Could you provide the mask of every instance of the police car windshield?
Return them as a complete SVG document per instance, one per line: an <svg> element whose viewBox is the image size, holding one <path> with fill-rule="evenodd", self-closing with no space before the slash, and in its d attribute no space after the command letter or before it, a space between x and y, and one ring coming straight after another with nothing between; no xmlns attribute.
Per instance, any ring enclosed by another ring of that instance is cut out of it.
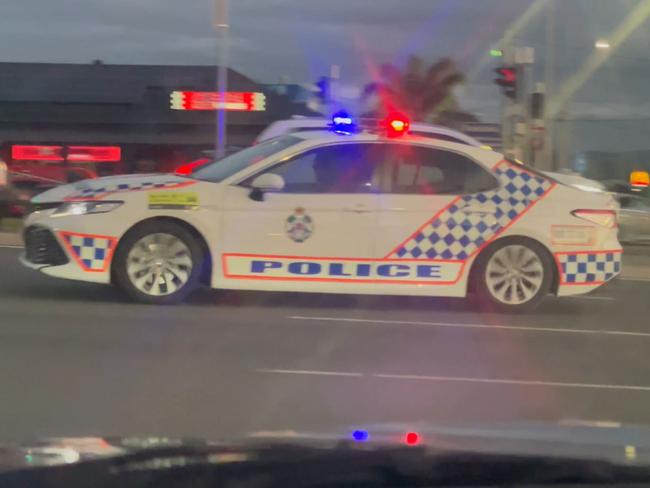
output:
<svg viewBox="0 0 650 488"><path fill-rule="evenodd" d="M256 163L301 141L300 138L293 136L284 136L275 138L247 148L221 159L206 165L191 175L195 179L213 182L220 182L242 170L248 166Z"/></svg>

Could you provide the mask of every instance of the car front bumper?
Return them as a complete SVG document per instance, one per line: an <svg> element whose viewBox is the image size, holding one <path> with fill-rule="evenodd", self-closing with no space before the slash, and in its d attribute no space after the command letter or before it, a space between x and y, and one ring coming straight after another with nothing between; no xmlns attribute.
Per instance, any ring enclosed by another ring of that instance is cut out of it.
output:
<svg viewBox="0 0 650 488"><path fill-rule="evenodd" d="M33 213L25 219L24 230L25 251L20 259L21 263L30 268L42 271L45 274L56 277L100 283L110 283L112 259L117 246L118 236L107 235L105 229L112 227L106 224L106 217L96 216L61 218L54 218L50 216L52 209Z"/></svg>

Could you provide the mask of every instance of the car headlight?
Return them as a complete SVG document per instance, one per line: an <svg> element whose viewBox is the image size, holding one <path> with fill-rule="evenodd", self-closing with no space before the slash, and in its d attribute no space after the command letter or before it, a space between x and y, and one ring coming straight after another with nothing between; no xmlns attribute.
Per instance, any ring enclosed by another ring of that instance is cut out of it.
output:
<svg viewBox="0 0 650 488"><path fill-rule="evenodd" d="M77 201L73 202L66 202L59 206L52 214L53 217L78 216L81 215L103 213L109 212L117 208L124 203L120 201Z"/></svg>

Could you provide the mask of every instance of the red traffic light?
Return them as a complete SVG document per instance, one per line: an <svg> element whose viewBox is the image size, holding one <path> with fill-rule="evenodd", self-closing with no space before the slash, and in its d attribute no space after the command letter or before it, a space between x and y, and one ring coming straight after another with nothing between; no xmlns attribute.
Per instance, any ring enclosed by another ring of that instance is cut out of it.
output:
<svg viewBox="0 0 650 488"><path fill-rule="evenodd" d="M516 85L517 79L517 73L515 67L501 67L494 70L500 76L493 81L502 86L513 87Z"/></svg>
<svg viewBox="0 0 650 488"><path fill-rule="evenodd" d="M513 100L517 98L517 68L510 66L503 66L495 69L495 71L499 76L493 81L502 88L502 91L505 96Z"/></svg>

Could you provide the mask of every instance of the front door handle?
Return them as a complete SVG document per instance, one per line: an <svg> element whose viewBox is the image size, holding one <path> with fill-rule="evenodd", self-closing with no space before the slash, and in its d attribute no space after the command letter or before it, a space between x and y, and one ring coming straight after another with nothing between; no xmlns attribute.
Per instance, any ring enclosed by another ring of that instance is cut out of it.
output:
<svg viewBox="0 0 650 488"><path fill-rule="evenodd" d="M344 212L359 213L367 213L371 212L371 209L364 205L353 205L355 206L348 207L344 207L343 210Z"/></svg>

